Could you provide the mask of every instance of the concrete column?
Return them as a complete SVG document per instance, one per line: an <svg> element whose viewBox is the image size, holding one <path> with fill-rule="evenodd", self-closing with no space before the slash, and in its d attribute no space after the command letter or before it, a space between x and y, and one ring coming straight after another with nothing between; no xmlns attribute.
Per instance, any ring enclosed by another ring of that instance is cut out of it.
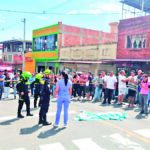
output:
<svg viewBox="0 0 150 150"><path fill-rule="evenodd" d="M64 41L64 29L65 27L62 23L62 46L65 46Z"/></svg>
<svg viewBox="0 0 150 150"><path fill-rule="evenodd" d="M83 39L82 41L83 37L83 28L80 28L80 45L83 45Z"/></svg>

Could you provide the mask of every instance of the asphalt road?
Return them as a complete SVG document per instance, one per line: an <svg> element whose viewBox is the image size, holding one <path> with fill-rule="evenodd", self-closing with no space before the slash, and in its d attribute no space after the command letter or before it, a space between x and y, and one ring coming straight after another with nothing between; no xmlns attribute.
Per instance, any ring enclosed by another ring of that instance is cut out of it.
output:
<svg viewBox="0 0 150 150"><path fill-rule="evenodd" d="M38 118L39 108L33 110L33 99L31 96L31 112L35 115L32 117L26 117L22 119L18 119L16 116L17 111L18 101L11 98L4 100L0 101L0 150L150 150L150 116L147 118L138 116L139 110L136 106L134 109L126 109L124 105L123 108L116 105L109 105L103 106L99 103L95 103L87 102L82 103L78 101L72 101L70 105L69 112L69 122L67 128L63 128L63 114L62 114L59 128L53 128L53 126L38 126ZM79 114L82 109L89 112L128 112L128 118L122 121L113 120L105 121L100 120L92 121L74 121L73 119ZM52 98L48 116L48 120L54 123L55 119L56 107L56 101ZM23 110L23 115L26 115L25 104Z"/></svg>

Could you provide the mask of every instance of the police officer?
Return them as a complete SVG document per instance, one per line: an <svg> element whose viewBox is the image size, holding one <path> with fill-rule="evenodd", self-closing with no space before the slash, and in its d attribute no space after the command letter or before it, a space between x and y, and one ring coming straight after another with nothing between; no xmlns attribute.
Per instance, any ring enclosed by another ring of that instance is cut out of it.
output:
<svg viewBox="0 0 150 150"><path fill-rule="evenodd" d="M50 80L49 75L51 72L51 71L47 69L48 70L45 70L44 74L44 78L42 78L41 83L41 92L40 90L41 94L41 106L39 114L39 124L43 124L44 126L46 125L50 125L53 123L49 122L51 123L47 122L47 120L46 115L48 111L50 100L50 92L51 94L50 89Z"/></svg>
<svg viewBox="0 0 150 150"><path fill-rule="evenodd" d="M24 117L21 113L22 108L25 101L26 106L27 116L32 116L34 115L30 113L30 106L29 91L30 93L29 89L30 83L28 81L29 77L31 77L31 74L28 72L23 72L22 77L21 77L19 82L18 83L16 87L18 92L19 92L19 98L18 113L18 118L24 118Z"/></svg>
<svg viewBox="0 0 150 150"><path fill-rule="evenodd" d="M41 74L36 74L35 76L35 80L36 81L32 82L32 86L35 88L34 93L34 108L38 107L37 106L37 102L38 96L40 99L40 90L41 86L39 85L42 83L40 83L42 76ZM40 103L39 101L39 105L40 107Z"/></svg>

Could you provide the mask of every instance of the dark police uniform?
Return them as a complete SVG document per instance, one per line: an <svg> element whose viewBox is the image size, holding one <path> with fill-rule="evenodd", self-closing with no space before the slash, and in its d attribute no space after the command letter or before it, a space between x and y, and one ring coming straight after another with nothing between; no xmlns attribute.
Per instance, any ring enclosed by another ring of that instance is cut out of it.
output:
<svg viewBox="0 0 150 150"><path fill-rule="evenodd" d="M29 91L29 87L30 84L27 79L26 81L22 76L18 84L19 86L17 89L19 93L19 98L18 113L18 118L22 118L25 117L21 115L21 111L24 103L25 101L26 106L27 116L32 116L34 115L30 114L30 106ZM24 92L24 95L21 95L21 92Z"/></svg>
<svg viewBox="0 0 150 150"><path fill-rule="evenodd" d="M50 88L50 79L45 77L46 78L42 78L41 83L41 92L40 90L41 94L41 103L40 107L41 106L39 114L39 124L48 125L52 124L50 123L48 123L47 120L46 115L48 111L50 100L50 93L51 95Z"/></svg>
<svg viewBox="0 0 150 150"><path fill-rule="evenodd" d="M39 79L36 79L32 84L33 87L35 88L34 93L34 108L38 107L37 106L37 102L38 96L40 99L40 96L41 84ZM39 102L39 107L40 105L40 100Z"/></svg>

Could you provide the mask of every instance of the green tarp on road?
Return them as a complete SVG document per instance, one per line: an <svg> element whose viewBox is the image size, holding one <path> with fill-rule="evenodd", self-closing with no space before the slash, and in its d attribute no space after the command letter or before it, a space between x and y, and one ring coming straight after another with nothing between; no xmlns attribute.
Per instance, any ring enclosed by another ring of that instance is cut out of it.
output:
<svg viewBox="0 0 150 150"><path fill-rule="evenodd" d="M80 111L82 112L73 120L81 121L96 120L123 120L128 117L128 114L126 113L118 113L114 112L102 113L92 113L84 111Z"/></svg>

